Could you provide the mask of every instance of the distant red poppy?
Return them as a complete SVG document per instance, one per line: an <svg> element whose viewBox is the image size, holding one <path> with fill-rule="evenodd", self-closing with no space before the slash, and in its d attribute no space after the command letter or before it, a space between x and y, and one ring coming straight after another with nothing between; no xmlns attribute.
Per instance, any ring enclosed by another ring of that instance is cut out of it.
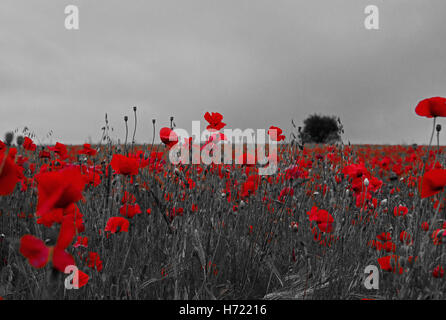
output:
<svg viewBox="0 0 446 320"><path fill-rule="evenodd" d="M382 270L390 272L396 272L398 267L398 274L402 274L404 270L400 266L398 262L399 256L395 255L389 255L391 256L386 256L379 258L378 257L378 262Z"/></svg>
<svg viewBox="0 0 446 320"><path fill-rule="evenodd" d="M67 149L66 145L62 144L63 143L56 142L56 145L53 147L48 147L49 150L54 152L56 154L62 159L66 159L68 155Z"/></svg>
<svg viewBox="0 0 446 320"><path fill-rule="evenodd" d="M446 117L446 98L440 97L433 97L431 98L425 99L419 102L415 110L416 114L422 116L429 118L436 117Z"/></svg>
<svg viewBox="0 0 446 320"><path fill-rule="evenodd" d="M178 137L176 133L171 129L167 127L163 127L160 131L160 138L163 143L170 148L172 147L178 143Z"/></svg>
<svg viewBox="0 0 446 320"><path fill-rule="evenodd" d="M74 248L77 248L81 246L87 248L88 246L88 237L86 237L78 236L77 239L76 243L74 244L73 245Z"/></svg>
<svg viewBox="0 0 446 320"><path fill-rule="evenodd" d="M136 214L141 214L141 210L139 205L138 204L132 205L124 204L126 205L121 206L120 210L120 214L124 216L129 218L133 218Z"/></svg>
<svg viewBox="0 0 446 320"><path fill-rule="evenodd" d="M226 126L226 125L227 124L222 122L223 117L220 113L216 112L212 112L212 114L209 113L209 112L205 112L207 113L204 115L205 120L210 124L207 127L208 130L219 130Z"/></svg>
<svg viewBox="0 0 446 320"><path fill-rule="evenodd" d="M446 185L446 169L434 169L425 173L422 178L421 191L421 198L429 197L441 192Z"/></svg>
<svg viewBox="0 0 446 320"><path fill-rule="evenodd" d="M282 135L283 130L279 128L274 126L271 126L268 131L268 134L273 141L281 141L285 139L285 135Z"/></svg>
<svg viewBox="0 0 446 320"><path fill-rule="evenodd" d="M92 146L89 144L84 144L82 149L78 151L78 154L82 154L91 156L95 156L97 153L98 152L94 149L90 147Z"/></svg>
<svg viewBox="0 0 446 320"><path fill-rule="evenodd" d="M319 209L315 206L313 206L311 210L312 211L307 212L307 215L309 215L309 219L311 223L311 221L315 221L320 231L328 233L332 232L334 219L331 215L330 213L325 210Z"/></svg>
<svg viewBox="0 0 446 320"><path fill-rule="evenodd" d="M444 275L444 270L442 266L438 265L433 271L432 273L433 277L438 278L442 278Z"/></svg>
<svg viewBox="0 0 446 320"><path fill-rule="evenodd" d="M119 154L114 154L111 163L111 165L115 173L125 175L125 176L132 175L137 175L139 170L139 160L135 158L129 157Z"/></svg>
<svg viewBox="0 0 446 320"><path fill-rule="evenodd" d="M89 254L86 260L87 262L88 267L92 268L93 269L97 268L97 271L101 271L103 267L102 261L99 256L96 252L89 252Z"/></svg>
<svg viewBox="0 0 446 320"><path fill-rule="evenodd" d="M117 232L128 232L129 225L129 221L126 219L122 217L111 217L107 222L107 224L104 230L113 233L113 234Z"/></svg>
<svg viewBox="0 0 446 320"><path fill-rule="evenodd" d="M33 140L28 137L26 137L24 138L23 147L24 149L30 151L35 151L37 147L33 142Z"/></svg>

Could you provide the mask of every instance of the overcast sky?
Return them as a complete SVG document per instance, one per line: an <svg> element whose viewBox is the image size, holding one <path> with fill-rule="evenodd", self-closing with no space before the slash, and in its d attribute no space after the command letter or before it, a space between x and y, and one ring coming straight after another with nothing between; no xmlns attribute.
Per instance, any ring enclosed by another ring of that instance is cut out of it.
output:
<svg viewBox="0 0 446 320"><path fill-rule="evenodd" d="M446 1L433 0L194 0L0 0L0 128L2 132L27 126L36 132L41 142L80 143L99 140L106 112L115 130L113 137L124 139L124 115L132 116L132 106L138 106L139 124L137 142L151 141L151 118L157 118L157 128L169 125L169 116L175 116L176 126L190 130L192 120L202 120L206 111L218 111L224 115L224 121L232 128L268 128L272 125L279 126L289 135L292 119L299 124L312 112L340 116L345 128L345 140L354 143L427 143L431 128L430 120L415 115L415 106L421 99L434 96L446 96ZM364 8L372 3L380 8L380 30L366 30L364 26ZM65 5L78 5L80 12L80 31L65 30ZM52 140L44 138L48 130L53 130Z"/></svg>

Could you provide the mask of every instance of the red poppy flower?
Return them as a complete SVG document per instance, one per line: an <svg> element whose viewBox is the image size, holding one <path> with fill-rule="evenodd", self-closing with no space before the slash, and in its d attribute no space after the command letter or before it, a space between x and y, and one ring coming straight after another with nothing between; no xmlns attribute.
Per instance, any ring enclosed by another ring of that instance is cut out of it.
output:
<svg viewBox="0 0 446 320"><path fill-rule="evenodd" d="M4 153L0 153L0 195L3 196L11 194L13 192L16 185L19 181L19 169L12 158Z"/></svg>
<svg viewBox="0 0 446 320"><path fill-rule="evenodd" d="M111 163L111 165L113 169L117 174L121 174L126 176L129 175L137 175L139 170L139 160L135 158L129 157L119 154L114 154Z"/></svg>
<svg viewBox="0 0 446 320"><path fill-rule="evenodd" d="M274 126L271 126L268 131L268 135L270 136L273 141L281 141L285 139L285 135L282 135L283 130L279 128Z"/></svg>
<svg viewBox="0 0 446 320"><path fill-rule="evenodd" d="M210 124L207 127L208 130L219 130L226 126L226 124L222 122L223 117L220 113L216 112L212 112L212 114L208 113L210 112L205 112L207 113L204 116L205 120Z"/></svg>
<svg viewBox="0 0 446 320"><path fill-rule="evenodd" d="M408 208L404 206L400 205L398 207L394 207L394 216L406 216L408 212Z"/></svg>
<svg viewBox="0 0 446 320"><path fill-rule="evenodd" d="M308 214L310 222L315 220L320 231L328 233L332 232L334 219L331 215L330 213L325 210L319 209L315 206L313 206L310 212L307 212L307 216Z"/></svg>
<svg viewBox="0 0 446 320"><path fill-rule="evenodd" d="M56 142L56 145L53 147L48 147L49 150L54 152L56 154L62 159L66 159L68 154L66 145L62 144L63 143Z"/></svg>
<svg viewBox="0 0 446 320"><path fill-rule="evenodd" d="M421 198L429 197L441 192L446 185L446 169L434 169L425 173L422 178L421 191Z"/></svg>
<svg viewBox="0 0 446 320"><path fill-rule="evenodd" d="M72 242L74 235L74 230L71 225L70 219L67 219L62 225L56 245L54 246L47 247L43 241L31 235L26 235L21 238L19 251L29 262L34 268L42 268L51 260L53 267L61 272L64 272L66 267L70 265L75 265L74 258L68 253L65 250Z"/></svg>
<svg viewBox="0 0 446 320"><path fill-rule="evenodd" d="M102 262L102 261L99 256L96 252L89 252L89 256L87 258L87 263L88 267L92 268L92 269L96 268L98 270L96 271L101 271L103 267Z"/></svg>
<svg viewBox="0 0 446 320"><path fill-rule="evenodd" d="M27 258L29 263L36 268L40 268L44 267L47 263L49 258L49 249L42 240L35 237L31 235L26 235L21 238L20 243L20 248L19 250L22 255Z"/></svg>
<svg viewBox="0 0 446 320"><path fill-rule="evenodd" d="M82 192L86 183L84 178L80 171L79 167L72 166L58 171L41 173L36 176L36 180L38 184L38 194L37 215L41 216L52 210L59 209L65 209L74 203L82 199L83 199Z"/></svg>
<svg viewBox="0 0 446 320"><path fill-rule="evenodd" d="M78 288L80 288L84 286L88 283L90 277L87 274L80 270L78 270Z"/></svg>
<svg viewBox="0 0 446 320"><path fill-rule="evenodd" d="M178 137L176 133L171 129L167 127L163 127L160 131L160 138L163 143L170 148L178 143Z"/></svg>
<svg viewBox="0 0 446 320"><path fill-rule="evenodd" d="M97 153L98 152L94 149L90 147L92 146L89 144L84 144L83 147L83 149L78 151L78 154L82 154L91 156L95 156Z"/></svg>
<svg viewBox="0 0 446 320"><path fill-rule="evenodd" d="M425 99L419 102L415 110L416 114L422 116L429 118L441 116L439 117L446 117L446 98L440 97L433 97L431 98Z"/></svg>
<svg viewBox="0 0 446 320"><path fill-rule="evenodd" d="M133 218L136 214L140 214L141 212L140 206L138 204L132 205L124 204L126 205L121 206L120 210L120 214L124 216L129 218Z"/></svg>
<svg viewBox="0 0 446 320"><path fill-rule="evenodd" d="M73 244L73 247L77 248L81 246L87 248L88 246L88 237L86 237L78 236L77 240L75 244Z"/></svg>
<svg viewBox="0 0 446 320"><path fill-rule="evenodd" d="M379 258L378 257L378 262L382 270L395 273L398 267L398 270L399 274L403 274L403 268L401 267L400 266L398 262L399 256L395 255L389 255L391 256L387 256Z"/></svg>
<svg viewBox="0 0 446 320"><path fill-rule="evenodd" d="M23 147L24 149L30 151L35 151L37 146L33 143L32 139L28 138L30 137L26 137L24 138Z"/></svg>
<svg viewBox="0 0 446 320"><path fill-rule="evenodd" d="M122 217L111 217L107 222L107 224L104 230L104 231L108 231L114 234L114 233L118 232L128 232L129 225L129 221L126 219ZM118 230L119 227L119 231Z"/></svg>
<svg viewBox="0 0 446 320"><path fill-rule="evenodd" d="M440 266L438 266L434 269L432 273L433 277L438 278L442 278L444 275L444 271L443 267L439 265Z"/></svg>

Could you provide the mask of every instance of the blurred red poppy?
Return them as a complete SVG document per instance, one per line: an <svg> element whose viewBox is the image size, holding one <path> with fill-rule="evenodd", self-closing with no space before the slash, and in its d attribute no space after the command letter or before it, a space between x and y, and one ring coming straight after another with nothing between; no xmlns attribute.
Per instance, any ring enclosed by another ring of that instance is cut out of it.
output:
<svg viewBox="0 0 446 320"><path fill-rule="evenodd" d="M446 185L446 169L434 169L425 173L422 178L421 191L421 198L429 197L441 192Z"/></svg>
<svg viewBox="0 0 446 320"><path fill-rule="evenodd" d="M19 176L20 172L18 167L12 158L4 153L5 152L0 152L0 195L4 196L12 193L16 185L19 181Z"/></svg>
<svg viewBox="0 0 446 320"><path fill-rule="evenodd" d="M55 209L66 209L72 204L84 198L83 197L82 193L86 183L84 178L81 173L79 167L72 166L59 171L47 172L36 175L35 178L38 184L38 194L37 215L41 216Z"/></svg>

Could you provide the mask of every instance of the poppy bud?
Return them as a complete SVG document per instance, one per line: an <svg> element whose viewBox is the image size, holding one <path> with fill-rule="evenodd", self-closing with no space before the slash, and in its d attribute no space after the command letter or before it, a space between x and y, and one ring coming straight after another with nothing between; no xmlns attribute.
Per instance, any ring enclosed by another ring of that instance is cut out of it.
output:
<svg viewBox="0 0 446 320"><path fill-rule="evenodd" d="M134 113L135 112L137 111L137 107L135 105L133 108Z"/></svg>
<svg viewBox="0 0 446 320"><path fill-rule="evenodd" d="M170 118L170 121L173 121L174 119L174 117L172 115Z"/></svg>
<svg viewBox="0 0 446 320"><path fill-rule="evenodd" d="M18 146L19 146L23 145L24 141L24 137L22 136L18 136L16 140Z"/></svg>
<svg viewBox="0 0 446 320"><path fill-rule="evenodd" d="M441 128L441 124L437 124L436 127L436 131L439 132L440 132L442 127Z"/></svg>
<svg viewBox="0 0 446 320"><path fill-rule="evenodd" d="M363 182L366 187L369 185L369 181L366 177Z"/></svg>
<svg viewBox="0 0 446 320"><path fill-rule="evenodd" d="M152 123L155 124L156 120L157 119L152 119Z"/></svg>
<svg viewBox="0 0 446 320"><path fill-rule="evenodd" d="M9 132L5 134L5 143L9 146L10 146L12 142L14 137L14 133L13 132Z"/></svg>
<svg viewBox="0 0 446 320"><path fill-rule="evenodd" d="M128 116L124 116L124 121L127 122L128 120Z"/></svg>

